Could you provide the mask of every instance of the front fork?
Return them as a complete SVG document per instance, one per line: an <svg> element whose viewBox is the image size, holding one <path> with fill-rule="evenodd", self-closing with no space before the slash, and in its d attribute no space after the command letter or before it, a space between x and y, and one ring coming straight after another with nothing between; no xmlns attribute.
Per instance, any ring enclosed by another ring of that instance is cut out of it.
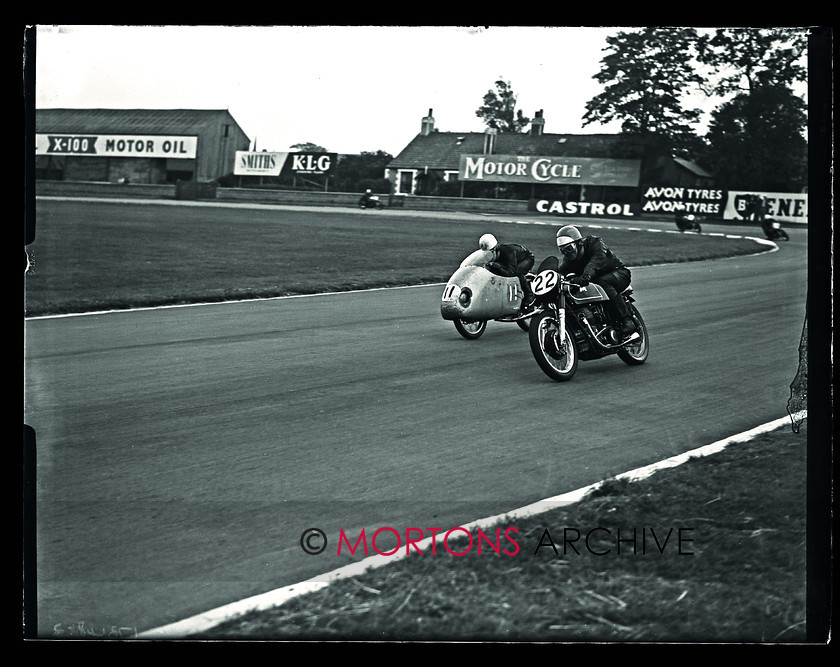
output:
<svg viewBox="0 0 840 667"><path fill-rule="evenodd" d="M566 337L565 302L565 295L561 288L557 303L554 308L556 312L558 323L557 333L554 334L555 338L554 342L557 350L560 351L564 350L567 338Z"/></svg>

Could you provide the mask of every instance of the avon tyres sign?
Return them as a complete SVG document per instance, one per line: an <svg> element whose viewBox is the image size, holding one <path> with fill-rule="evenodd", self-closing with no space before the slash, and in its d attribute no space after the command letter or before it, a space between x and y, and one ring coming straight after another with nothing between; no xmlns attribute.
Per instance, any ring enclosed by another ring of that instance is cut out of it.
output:
<svg viewBox="0 0 840 667"><path fill-rule="evenodd" d="M36 134L36 155L72 155L116 157L139 157L192 159L196 158L198 136L134 135L118 135Z"/></svg>
<svg viewBox="0 0 840 667"><path fill-rule="evenodd" d="M466 154L460 156L459 179L465 181L509 182L529 183L594 185L635 187L639 184L640 160L537 156L499 155L472 155Z"/></svg>
<svg viewBox="0 0 840 667"><path fill-rule="evenodd" d="M234 175L278 176L288 156L288 152L259 152L237 151L235 158Z"/></svg>
<svg viewBox="0 0 840 667"><path fill-rule="evenodd" d="M676 186L650 186L643 190L642 213L667 214L673 214L679 210L685 213L697 215L704 217L720 217L722 213L724 204L724 191L716 189L707 189Z"/></svg>

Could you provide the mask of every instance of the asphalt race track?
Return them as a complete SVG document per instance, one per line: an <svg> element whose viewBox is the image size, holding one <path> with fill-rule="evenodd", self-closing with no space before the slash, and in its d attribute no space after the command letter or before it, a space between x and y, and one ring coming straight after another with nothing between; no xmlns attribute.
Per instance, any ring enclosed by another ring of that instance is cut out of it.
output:
<svg viewBox="0 0 840 667"><path fill-rule="evenodd" d="M652 334L649 363L631 368L615 357L582 363L572 383L553 383L536 366L525 334L516 325L491 323L481 340L466 341L438 314L442 285L26 321L26 420L37 435L37 545L38 635L44 638L68 636L73 628L129 636L327 572L350 562L334 552L340 530L357 536L361 528L450 527L507 511L710 443L784 416L791 381L796 374L807 287L807 230L794 228L776 252L725 260L633 269L637 304ZM302 551L300 534L314 526L325 531L331 547L318 556Z"/></svg>

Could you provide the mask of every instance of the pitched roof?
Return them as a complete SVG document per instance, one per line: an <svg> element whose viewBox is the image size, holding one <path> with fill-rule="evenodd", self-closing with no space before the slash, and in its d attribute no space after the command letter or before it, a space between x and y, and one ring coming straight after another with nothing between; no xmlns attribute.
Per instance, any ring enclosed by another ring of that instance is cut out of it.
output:
<svg viewBox="0 0 840 667"><path fill-rule="evenodd" d="M641 159L643 152L642 143L628 135L606 134L587 134L583 135L561 134L500 133L496 135L493 153L497 155L556 156ZM419 168L458 170L460 163L460 155L465 154L483 154L486 133L433 132L427 135L419 134L388 164L388 168Z"/></svg>
<svg viewBox="0 0 840 667"><path fill-rule="evenodd" d="M48 132L117 134L131 132L154 134L172 134L198 131L204 127L213 127L219 122L220 116L225 115L235 122L228 110L156 109L86 109L51 108L35 110L35 128L38 133Z"/></svg>

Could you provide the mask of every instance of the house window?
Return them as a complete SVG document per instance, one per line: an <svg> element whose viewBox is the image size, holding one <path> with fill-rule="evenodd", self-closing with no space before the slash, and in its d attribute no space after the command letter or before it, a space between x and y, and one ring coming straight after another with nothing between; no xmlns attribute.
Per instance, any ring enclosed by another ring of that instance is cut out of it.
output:
<svg viewBox="0 0 840 667"><path fill-rule="evenodd" d="M398 181L397 194L413 194L414 190L414 183L416 172L415 170L400 170L398 173Z"/></svg>

